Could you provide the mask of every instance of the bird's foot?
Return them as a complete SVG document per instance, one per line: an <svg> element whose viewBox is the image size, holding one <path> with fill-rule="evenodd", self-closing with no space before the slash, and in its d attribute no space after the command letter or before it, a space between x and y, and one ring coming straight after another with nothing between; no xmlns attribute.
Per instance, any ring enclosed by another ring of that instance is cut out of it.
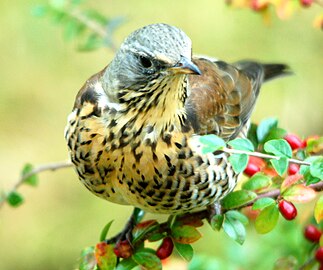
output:
<svg viewBox="0 0 323 270"><path fill-rule="evenodd" d="M210 223L212 218L213 217L217 215L222 215L223 211L222 213L222 207L220 203L221 202L215 202L215 203L208 206L207 208L208 214L207 219Z"/></svg>
<svg viewBox="0 0 323 270"><path fill-rule="evenodd" d="M144 212L144 211L138 208L134 208L134 210L131 215L125 226L122 231L113 237L109 239L106 240L107 245L108 244L115 243L119 243L126 240L126 241L131 244L132 238L132 231L135 226L141 221L145 213Z"/></svg>

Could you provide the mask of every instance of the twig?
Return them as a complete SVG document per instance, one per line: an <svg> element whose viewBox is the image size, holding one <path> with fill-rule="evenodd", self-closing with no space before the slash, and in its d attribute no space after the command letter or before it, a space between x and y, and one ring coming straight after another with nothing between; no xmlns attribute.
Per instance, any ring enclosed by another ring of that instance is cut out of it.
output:
<svg viewBox="0 0 323 270"><path fill-rule="evenodd" d="M136 243L138 246L148 239L153 235L157 233L162 233L169 232L170 229L168 221L167 222L161 223L148 233L142 236ZM237 210L253 205L255 201L256 201L261 198L268 197L275 199L277 199L280 195L280 189L274 189L267 192L258 195L254 200L243 205L237 208L230 210ZM199 211L185 214L180 217L181 220L199 220L208 219L210 214L208 210L206 209ZM318 192L323 190L323 181L316 183L308 186ZM118 237L113 237L105 241L109 244L114 243ZM227 212L229 210L223 209L223 213Z"/></svg>
<svg viewBox="0 0 323 270"><path fill-rule="evenodd" d="M11 192L16 190L23 184L25 180L32 176L40 173L46 171L55 171L60 169L67 168L72 166L72 162L69 160L67 161L58 162L45 164L34 168L34 169L27 173L21 176L20 178L10 191ZM2 197L0 201L0 207L2 207L5 202L5 196Z"/></svg>
<svg viewBox="0 0 323 270"><path fill-rule="evenodd" d="M274 159L279 160L280 158L280 157L272 155L262 153L258 152L252 152L240 150L229 148L224 148L223 151L227 153L234 154L246 154L250 156L254 156L256 157ZM294 163L296 164L310 166L310 163L305 161L294 159L290 158L289 160L288 158L289 163Z"/></svg>
<svg viewBox="0 0 323 270"><path fill-rule="evenodd" d="M112 39L109 38L107 29L106 29L99 24L93 20L90 19L79 11L81 10L77 9L73 9L67 12L69 15L85 25L88 28L101 37L105 40L109 40L110 49L115 52L117 49L117 48Z"/></svg>

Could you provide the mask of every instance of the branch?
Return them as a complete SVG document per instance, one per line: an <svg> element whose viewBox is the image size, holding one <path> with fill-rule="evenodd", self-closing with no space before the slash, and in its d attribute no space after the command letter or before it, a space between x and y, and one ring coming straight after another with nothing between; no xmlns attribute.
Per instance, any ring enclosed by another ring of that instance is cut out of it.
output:
<svg viewBox="0 0 323 270"><path fill-rule="evenodd" d="M90 19L86 16L78 9L71 9L73 10L68 10L66 11L69 15L77 20L83 24L92 31L101 37L105 40L109 40L109 43L110 47L114 52L117 51L117 47L114 43L112 39L109 38L107 29L106 29L99 24L95 21Z"/></svg>
<svg viewBox="0 0 323 270"><path fill-rule="evenodd" d="M71 161L69 160L67 161L58 162L45 164L34 168L34 169L27 173L21 176L20 178L17 182L9 192L9 193L14 191L18 189L24 182L27 179L32 176L40 173L46 171L55 171L61 169L70 167L73 165ZM0 207L2 207L5 202L5 196L3 196L0 201Z"/></svg>
<svg viewBox="0 0 323 270"><path fill-rule="evenodd" d="M223 151L230 154L246 154L250 156L260 157L261 158L274 159L279 160L280 158L280 157L272 155L262 153L258 152L252 152L240 150L229 148L224 148ZM294 159L290 158L289 160L288 158L289 163L294 163L296 164L310 166L310 163L305 161Z"/></svg>
<svg viewBox="0 0 323 270"><path fill-rule="evenodd" d="M153 235L157 233L166 233L170 231L170 225L168 221L166 221L155 226L152 230L147 233L143 234L141 238L136 241L135 245L139 245L143 243L144 241L148 239ZM192 213L185 214L179 218L183 221L188 220L199 220L208 219L210 216L210 212L206 209ZM258 195L254 200L243 205L235 209L229 209L232 210L237 210L253 205L255 201L256 201L261 198L268 197L275 199L277 199L280 195L280 189L274 189L267 192ZM316 191L319 192L323 190L323 181L320 182L308 186ZM118 235L106 240L107 244L111 244L118 240L120 235ZM229 210L223 209L222 213L224 213L228 211Z"/></svg>

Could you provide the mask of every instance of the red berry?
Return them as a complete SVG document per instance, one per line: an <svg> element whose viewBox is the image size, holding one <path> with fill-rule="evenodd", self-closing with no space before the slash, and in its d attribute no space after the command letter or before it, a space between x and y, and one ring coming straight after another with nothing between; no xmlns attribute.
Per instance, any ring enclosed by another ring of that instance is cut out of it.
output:
<svg viewBox="0 0 323 270"><path fill-rule="evenodd" d="M124 258L128 258L132 256L133 252L132 246L130 244L128 240L122 240L124 241L119 241L114 248L114 252L117 257Z"/></svg>
<svg viewBox="0 0 323 270"><path fill-rule="evenodd" d="M319 242L322 233L316 226L312 225L307 225L309 226L306 226L304 231L304 235L306 239L312 242Z"/></svg>
<svg viewBox="0 0 323 270"><path fill-rule="evenodd" d="M251 162L248 162L247 166L244 171L245 174L251 177L252 176L261 170L260 169L256 164L255 164Z"/></svg>
<svg viewBox="0 0 323 270"><path fill-rule="evenodd" d="M320 264L319 269L319 270L323 270L323 264Z"/></svg>
<svg viewBox="0 0 323 270"><path fill-rule="evenodd" d="M268 6L268 3L261 3L261 1L259 0L252 0L250 4L251 9L253 9L255 11L261 11L265 10Z"/></svg>
<svg viewBox="0 0 323 270"><path fill-rule="evenodd" d="M323 263L323 247L319 247L315 254L315 256L316 260L322 263Z"/></svg>
<svg viewBox="0 0 323 270"><path fill-rule="evenodd" d="M311 4L313 3L313 0L300 0L300 4L304 7L308 7L312 5Z"/></svg>
<svg viewBox="0 0 323 270"><path fill-rule="evenodd" d="M293 175L297 174L300 168L299 165L292 163L291 163L288 168L288 173L289 175Z"/></svg>
<svg viewBox="0 0 323 270"><path fill-rule="evenodd" d="M278 205L280 213L281 213L283 217L287 220L292 220L296 217L297 213L297 210L293 203L289 202L285 200L281 200Z"/></svg>
<svg viewBox="0 0 323 270"><path fill-rule="evenodd" d="M303 141L296 135L292 134L289 134L285 136L284 139L288 142L292 149L293 150L301 148L304 148L305 146Z"/></svg>
<svg viewBox="0 0 323 270"><path fill-rule="evenodd" d="M161 244L158 248L156 252L157 257L158 257L162 260L168 258L172 253L174 245L172 239L169 237L165 237L167 238L164 238Z"/></svg>
<svg viewBox="0 0 323 270"><path fill-rule="evenodd" d="M249 158L248 163L252 163L256 165L261 169L265 168L266 167L266 163L262 158L254 156L249 156Z"/></svg>
<svg viewBox="0 0 323 270"><path fill-rule="evenodd" d="M271 177L275 177L279 175L278 174L275 170L274 168L266 168L262 170L263 173Z"/></svg>

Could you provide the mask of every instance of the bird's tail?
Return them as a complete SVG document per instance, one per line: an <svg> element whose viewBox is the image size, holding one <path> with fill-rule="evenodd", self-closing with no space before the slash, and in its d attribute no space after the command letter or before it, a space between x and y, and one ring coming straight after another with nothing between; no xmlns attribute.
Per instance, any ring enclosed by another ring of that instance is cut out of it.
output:
<svg viewBox="0 0 323 270"><path fill-rule="evenodd" d="M268 81L270 80L278 77L292 74L292 73L287 65L283 64L264 64L253 61L240 61L235 63L235 66L239 69L243 71L248 77L255 81Z"/></svg>
<svg viewBox="0 0 323 270"><path fill-rule="evenodd" d="M292 73L290 69L287 65L283 64L263 64L264 74L264 81L268 81L275 78L288 75L291 75Z"/></svg>

